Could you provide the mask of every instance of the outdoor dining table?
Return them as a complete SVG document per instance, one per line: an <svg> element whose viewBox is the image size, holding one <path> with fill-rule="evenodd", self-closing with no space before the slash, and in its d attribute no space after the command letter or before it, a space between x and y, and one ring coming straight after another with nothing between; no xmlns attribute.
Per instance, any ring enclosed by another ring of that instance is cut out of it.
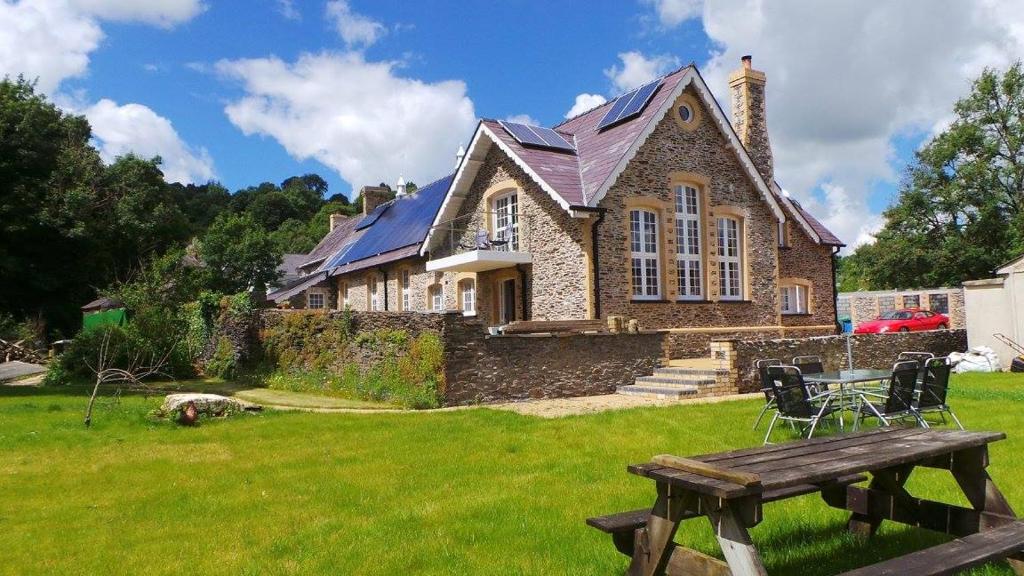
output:
<svg viewBox="0 0 1024 576"><path fill-rule="evenodd" d="M853 369L849 370L832 371L819 373L811 373L803 375L805 381L811 383L830 385L839 385L838 395L839 423L840 429L846 429L843 417L843 411L855 408L856 385L868 382L877 382L888 379L891 375L891 371L872 369Z"/></svg>
<svg viewBox="0 0 1024 576"><path fill-rule="evenodd" d="M673 575L746 576L767 574L759 553L747 530L762 522L765 503L818 492L827 506L850 511L848 530L867 536L874 535L884 519L955 536L950 542L845 573L849 576L897 574L930 575L950 574L997 559L1009 559L1016 574L1024 574L1024 522L1020 521L986 470L989 463L988 444L1006 438L1004 433L912 428L881 428L868 431L686 458L664 455L628 467L628 472L655 481L657 496L652 508L587 519L588 524L612 535L617 550L632 557L628 574L636 576ZM913 497L904 486L915 467L949 470L971 507L965 507ZM725 562L673 542L681 521L708 517ZM868 478L872 478L867 486L854 485Z"/></svg>

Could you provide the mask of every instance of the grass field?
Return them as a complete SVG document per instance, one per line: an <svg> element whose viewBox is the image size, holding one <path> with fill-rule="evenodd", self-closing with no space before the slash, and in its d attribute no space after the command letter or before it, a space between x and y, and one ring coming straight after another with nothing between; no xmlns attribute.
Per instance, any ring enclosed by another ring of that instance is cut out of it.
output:
<svg viewBox="0 0 1024 576"><path fill-rule="evenodd" d="M625 474L625 466L665 452L687 455L759 444L760 434L749 429L759 405L754 401L642 409L548 420L484 409L437 413L357 414L263 413L184 428L150 419L148 412L159 404L159 398L128 397L101 404L88 431L80 422L85 400L80 390L0 388L0 574L541 574L604 575L622 573L626 564L607 536L583 525L586 517L650 505L654 492L651 482ZM752 531L771 574L827 575L943 541L941 536L887 524L873 541L856 540L843 533L845 514L826 507L815 495L766 506L766 521ZM1010 439L993 445L990 472L1019 511L1024 506L1024 376L1005 374L956 378L951 399L967 428L1007 431ZM963 504L947 474L928 470L915 472L909 488L916 495ZM713 554L713 542L706 522L687 522L677 539ZM975 574L1011 574L1004 565L976 570Z"/></svg>

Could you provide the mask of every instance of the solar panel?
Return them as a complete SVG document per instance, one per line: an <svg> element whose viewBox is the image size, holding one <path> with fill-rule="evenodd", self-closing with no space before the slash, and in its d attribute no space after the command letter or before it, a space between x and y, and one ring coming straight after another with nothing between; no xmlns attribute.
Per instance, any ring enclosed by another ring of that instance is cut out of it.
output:
<svg viewBox="0 0 1024 576"><path fill-rule="evenodd" d="M569 151L573 151L576 149L565 138L553 130L548 128L504 121L499 121L503 128L521 144L526 145L545 147Z"/></svg>
<svg viewBox="0 0 1024 576"><path fill-rule="evenodd" d="M602 129L634 116L643 111L653 95L661 85L662 80L658 79L639 88L617 98L611 108L606 114L599 124L598 129Z"/></svg>
<svg viewBox="0 0 1024 576"><path fill-rule="evenodd" d="M380 217L391 205L394 201L389 201L376 207L369 213L356 225L355 230L361 230L374 224Z"/></svg>
<svg viewBox="0 0 1024 576"><path fill-rule="evenodd" d="M531 126L530 128L535 132L546 142L549 147L570 150L575 150L571 143L560 134L550 128Z"/></svg>
<svg viewBox="0 0 1024 576"><path fill-rule="evenodd" d="M520 144L540 146L547 146L547 144L541 137L531 130L529 126L517 123L500 121L500 123L506 131L510 133Z"/></svg>

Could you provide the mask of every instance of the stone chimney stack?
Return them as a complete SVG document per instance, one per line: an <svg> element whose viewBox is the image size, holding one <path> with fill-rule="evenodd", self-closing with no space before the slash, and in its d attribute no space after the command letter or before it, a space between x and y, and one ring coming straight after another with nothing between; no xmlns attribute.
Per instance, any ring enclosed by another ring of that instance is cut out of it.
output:
<svg viewBox="0 0 1024 576"><path fill-rule="evenodd" d="M329 229L332 231L349 217L342 214L335 213L330 215L330 225Z"/></svg>
<svg viewBox="0 0 1024 576"><path fill-rule="evenodd" d="M366 215L378 206L390 200L390 192L386 188L378 186L365 186L360 190L363 200L363 214Z"/></svg>
<svg viewBox="0 0 1024 576"><path fill-rule="evenodd" d="M741 58L742 67L730 74L729 81L731 96L731 104L732 124L756 167L769 182L773 179L773 161L766 123L766 103L765 94L766 74L752 68L752 56L746 55Z"/></svg>

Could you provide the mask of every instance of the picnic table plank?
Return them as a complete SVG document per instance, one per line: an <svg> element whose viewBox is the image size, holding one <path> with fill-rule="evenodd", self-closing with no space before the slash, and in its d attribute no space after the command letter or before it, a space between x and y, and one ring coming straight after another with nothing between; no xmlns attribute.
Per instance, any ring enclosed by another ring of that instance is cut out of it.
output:
<svg viewBox="0 0 1024 576"><path fill-rule="evenodd" d="M909 554L869 566L846 572L840 576L900 576L905 575L926 576L945 576L955 574L963 570L981 565L993 560L1004 558L1020 552L1024 547L1024 522L1017 521L991 530L978 533L937 546Z"/></svg>
<svg viewBox="0 0 1024 576"><path fill-rule="evenodd" d="M806 455L795 455L750 465L734 464L729 467L736 470L756 473L761 476L761 486L747 486L651 464L629 466L629 472L674 485L723 498L731 498L757 493L761 491L794 485L820 482L843 475L886 468L910 461L917 461L951 452L982 446L1005 437L1004 433L947 431L943 430L918 429L907 431L896 430L887 443L876 438L868 442L858 442L857 437L833 450L822 450Z"/></svg>

